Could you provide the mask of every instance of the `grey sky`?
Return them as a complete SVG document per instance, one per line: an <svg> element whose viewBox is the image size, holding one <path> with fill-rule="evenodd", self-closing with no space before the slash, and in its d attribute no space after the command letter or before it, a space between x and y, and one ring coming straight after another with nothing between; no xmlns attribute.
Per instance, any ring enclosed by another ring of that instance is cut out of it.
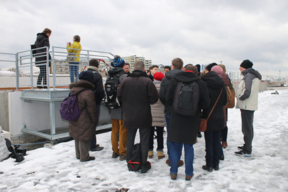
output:
<svg viewBox="0 0 288 192"><path fill-rule="evenodd" d="M228 0L212 1L171 1L167 0L152 1L148 0L144 1L137 0L133 1L124 0L118 1L78 1L74 0L66 1L53 0L45 1L39 0L19 1L1 0L0 24L2 29L0 33L2 38L2 44L0 52L16 52L29 49L29 45L35 42L36 34L47 27L53 31L50 40L51 46L66 46L66 41L72 41L72 37L77 34L81 36L81 43L84 49L106 51L123 56L136 55L151 59L154 64L170 65L173 58L178 57L182 58L184 63L205 64L222 61L229 70L237 71L242 60L249 59L254 63L254 67L262 73L278 75L280 69L282 75L288 75L288 47L288 4L287 0L232 1ZM0 68L10 67L0 62Z"/></svg>

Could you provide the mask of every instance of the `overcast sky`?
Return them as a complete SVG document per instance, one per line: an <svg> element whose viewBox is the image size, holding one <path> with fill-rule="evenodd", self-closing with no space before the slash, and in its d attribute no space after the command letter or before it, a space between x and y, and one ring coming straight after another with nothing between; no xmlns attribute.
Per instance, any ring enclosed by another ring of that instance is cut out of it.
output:
<svg viewBox="0 0 288 192"><path fill-rule="evenodd" d="M153 64L171 65L171 60L176 57L182 58L185 64L189 63L196 64L207 64L213 62L225 64L229 71L237 71L242 60L249 59L254 63L254 68L264 74L270 74L279 75L279 69L282 75L288 75L288 0L282 0L244 0L238 1L224 0L196 1L188 0L184 1L154 0L130 0L79 1L73 0L66 1L54 0L45 1L39 0L0 0L1 5L0 20L1 47L0 52L8 52L13 53L29 49L31 44L35 42L36 34L47 27L53 31L50 40L51 46L66 46L66 41L72 41L73 35L80 35L83 49L105 51L122 56L128 56L132 55L143 56L147 59L151 59ZM0 63L0 68L10 67L6 64Z"/></svg>

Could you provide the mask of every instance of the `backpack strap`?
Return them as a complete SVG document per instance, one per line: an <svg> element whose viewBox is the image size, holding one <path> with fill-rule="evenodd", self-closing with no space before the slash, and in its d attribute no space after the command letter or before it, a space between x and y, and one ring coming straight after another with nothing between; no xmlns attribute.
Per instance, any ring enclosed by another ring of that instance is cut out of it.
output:
<svg viewBox="0 0 288 192"><path fill-rule="evenodd" d="M222 88L217 100L214 105L208 116L206 120L208 121L209 117L210 117L213 111L216 106L216 105L218 102L222 93L223 89L224 88Z"/></svg>
<svg viewBox="0 0 288 192"><path fill-rule="evenodd" d="M132 164L137 164L141 165L141 163L139 162L132 162L131 160L128 161L128 165L129 163L132 168L134 172L134 168Z"/></svg>

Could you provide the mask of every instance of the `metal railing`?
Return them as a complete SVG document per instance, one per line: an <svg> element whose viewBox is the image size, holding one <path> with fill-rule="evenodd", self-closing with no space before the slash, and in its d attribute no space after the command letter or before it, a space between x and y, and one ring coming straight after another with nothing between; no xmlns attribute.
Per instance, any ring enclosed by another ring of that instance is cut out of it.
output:
<svg viewBox="0 0 288 192"><path fill-rule="evenodd" d="M15 68L16 84L16 91L20 88L28 88L33 89L38 86L39 89L40 87L50 89L52 88L55 89L58 87L67 87L71 82L76 80L79 73L85 69L88 65L90 59L99 59L105 61L105 66L109 68L114 56L112 53L99 51L88 50L82 49L79 55L76 53L80 61L76 63L67 61L68 53L67 54L67 48L76 52L80 49L75 49L63 47L59 47L53 46L51 51L46 47L37 48L32 50L27 50L19 52L15 54L11 53L0 53L1 58L0 62L9 63L14 63ZM45 50L40 53L32 53L40 49ZM72 75L71 71L76 74L72 79L71 75Z"/></svg>

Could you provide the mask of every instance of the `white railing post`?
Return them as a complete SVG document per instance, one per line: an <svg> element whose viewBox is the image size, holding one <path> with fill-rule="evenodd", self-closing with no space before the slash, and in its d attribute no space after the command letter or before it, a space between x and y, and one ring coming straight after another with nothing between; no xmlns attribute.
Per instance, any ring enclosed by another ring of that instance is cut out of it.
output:
<svg viewBox="0 0 288 192"><path fill-rule="evenodd" d="M16 76L16 91L18 91L19 87L19 74L18 59L18 53L16 53L15 56L15 62Z"/></svg>
<svg viewBox="0 0 288 192"><path fill-rule="evenodd" d="M33 80L33 71L32 58L33 58L32 54L32 50L30 48L30 79L31 89L33 90L34 89Z"/></svg>
<svg viewBox="0 0 288 192"><path fill-rule="evenodd" d="M49 81L49 72L50 74L49 67L49 47L46 46L46 75L47 79L46 82L47 86L46 84L48 90L49 88L50 90Z"/></svg>
<svg viewBox="0 0 288 192"><path fill-rule="evenodd" d="M52 48L52 59L53 73L53 90L55 90L56 86L56 66L54 56L54 45Z"/></svg>

